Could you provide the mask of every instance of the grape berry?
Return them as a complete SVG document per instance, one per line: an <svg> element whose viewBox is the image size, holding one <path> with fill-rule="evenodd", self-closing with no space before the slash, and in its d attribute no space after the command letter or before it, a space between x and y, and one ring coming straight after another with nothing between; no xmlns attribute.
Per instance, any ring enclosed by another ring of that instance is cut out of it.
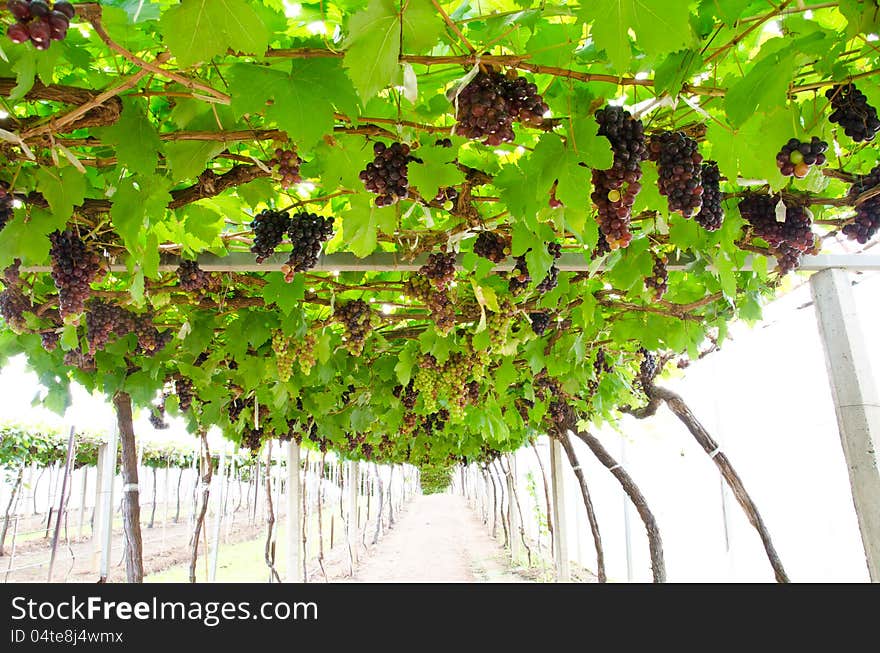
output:
<svg viewBox="0 0 880 653"><path fill-rule="evenodd" d="M52 41L61 41L66 37L69 27L69 21L74 17L75 9L71 3L64 1L55 2L51 7L45 0L8 0L7 7L18 22L13 23L7 30L8 37L16 44L22 44L30 41L36 50L44 50L48 49Z"/></svg>

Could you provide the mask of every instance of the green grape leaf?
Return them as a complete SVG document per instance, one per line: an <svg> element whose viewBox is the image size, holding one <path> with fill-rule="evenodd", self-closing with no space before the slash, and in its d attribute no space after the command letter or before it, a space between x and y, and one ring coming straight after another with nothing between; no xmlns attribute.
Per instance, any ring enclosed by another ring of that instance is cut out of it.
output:
<svg viewBox="0 0 880 653"><path fill-rule="evenodd" d="M157 130L145 115L142 101L135 98L124 98L122 114L116 124L96 130L101 140L115 146L119 163L135 173L145 175L154 172L162 146Z"/></svg>
<svg viewBox="0 0 880 653"><path fill-rule="evenodd" d="M80 205L84 200L87 184L85 176L72 167L54 168L41 167L36 174L37 182L51 210L60 219L66 220L71 216L74 207Z"/></svg>
<svg viewBox="0 0 880 653"><path fill-rule="evenodd" d="M455 148L431 147L422 147L415 154L423 163L412 162L408 167L408 178L411 185L418 189L420 195L427 200L434 198L441 187L447 187L459 184L464 180L464 174L454 163L456 156Z"/></svg>
<svg viewBox="0 0 880 653"><path fill-rule="evenodd" d="M367 8L353 15L349 24L350 31L344 58L344 65L361 99L366 102L391 83L398 76L399 70L398 58L400 53L400 26L399 5L393 0L370 0Z"/></svg>
<svg viewBox="0 0 880 653"><path fill-rule="evenodd" d="M198 177L205 169L208 162L225 149L225 144L211 141L179 141L168 143L164 146L166 159L174 179L179 181Z"/></svg>
<svg viewBox="0 0 880 653"><path fill-rule="evenodd" d="M430 0L409 0L405 5L403 16L403 46L405 51L416 53L420 53L433 47L444 33L445 23Z"/></svg>
<svg viewBox="0 0 880 653"><path fill-rule="evenodd" d="M166 10L159 21L160 29L169 48L180 66L186 67L206 61L231 49L235 51L262 55L269 45L270 33L263 21L246 0L186 0Z"/></svg>
<svg viewBox="0 0 880 653"><path fill-rule="evenodd" d="M634 32L637 45L649 55L661 55L687 47L693 41L690 23L689 0L614 0L607 2L586 2L581 4L580 15L583 20L592 23L590 31L597 47L605 51L615 71L624 72L632 68L630 29Z"/></svg>

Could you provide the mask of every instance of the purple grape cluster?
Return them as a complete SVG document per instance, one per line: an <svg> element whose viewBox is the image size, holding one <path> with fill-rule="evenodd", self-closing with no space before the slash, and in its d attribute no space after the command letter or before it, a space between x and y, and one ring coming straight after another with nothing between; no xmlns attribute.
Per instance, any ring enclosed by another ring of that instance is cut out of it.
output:
<svg viewBox="0 0 880 653"><path fill-rule="evenodd" d="M201 269L197 261L191 260L182 260L177 268L176 273L181 289L187 292L191 292L199 295L203 295L216 289L217 285L217 279L211 274Z"/></svg>
<svg viewBox="0 0 880 653"><path fill-rule="evenodd" d="M844 226L842 231L850 240L855 240L861 244L866 244L880 228L880 195L869 198L855 206L856 215L853 222ZM871 170L869 174L859 179L851 185L847 195L849 201L854 202L864 192L880 185L880 164Z"/></svg>
<svg viewBox="0 0 880 653"><path fill-rule="evenodd" d="M100 257L81 240L72 230L68 229L63 232L56 231L50 234L50 254L52 261L52 277L59 292L59 310L62 318L79 314L83 311L84 305L91 293L90 284L98 275L102 268Z"/></svg>
<svg viewBox="0 0 880 653"><path fill-rule="evenodd" d="M430 312L432 320L438 332L445 334L449 333L454 327L456 323L456 313L454 304L445 289L441 290L433 285L430 279L422 274L415 273L411 276L404 285L404 290L407 295L424 303Z"/></svg>
<svg viewBox="0 0 880 653"><path fill-rule="evenodd" d="M334 311L334 318L343 324L345 331L345 348L354 355L360 355L363 351L366 340L372 328L371 321L371 313L369 304L360 299L337 304Z"/></svg>
<svg viewBox="0 0 880 653"><path fill-rule="evenodd" d="M4 181L0 180L0 231L4 228L7 222L11 220L13 216L14 200L13 194L9 190L9 184Z"/></svg>
<svg viewBox="0 0 880 653"><path fill-rule="evenodd" d="M17 21L7 28L7 36L16 44L21 44L30 41L38 51L48 49L52 41L60 41L65 38L69 28L69 23L76 13L72 3L61 1L51 4L43 0L8 0L7 7Z"/></svg>
<svg viewBox="0 0 880 653"><path fill-rule="evenodd" d="M456 255L452 252L438 252L429 254L427 262L419 268L419 273L430 279L436 288L441 291L445 290L454 279L455 275Z"/></svg>
<svg viewBox="0 0 880 653"><path fill-rule="evenodd" d="M655 256L652 274L644 280L646 289L652 289L654 299L657 300L661 299L668 289L668 271L666 266L668 261L666 256Z"/></svg>
<svg viewBox="0 0 880 653"><path fill-rule="evenodd" d="M536 335L540 336L544 334L552 321L550 314L543 312L533 312L528 314L532 330Z"/></svg>
<svg viewBox="0 0 880 653"><path fill-rule="evenodd" d="M776 258L779 270L783 275L797 268L802 254L816 252L816 238L812 231L812 221L806 207L797 204L785 205L785 217L783 221L777 220L776 211L778 200L775 196L760 194L750 194L739 203L740 214L750 225L754 234L767 241Z"/></svg>
<svg viewBox="0 0 880 653"><path fill-rule="evenodd" d="M628 246L633 236L629 229L632 207L641 187L641 163L649 157L642 122L633 118L629 112L618 106L608 106L597 111L595 116L599 126L598 135L608 138L613 152L613 163L610 169L592 171L593 192L590 197L597 208L599 227L610 250Z"/></svg>
<svg viewBox="0 0 880 653"><path fill-rule="evenodd" d="M482 139L485 144L494 146L514 140L513 122L519 122L529 125L540 125L549 108L537 90L537 86L512 72L506 76L487 65L457 95L456 133L470 139Z"/></svg>
<svg viewBox="0 0 880 653"><path fill-rule="evenodd" d="M408 164L415 158L410 155L410 149L408 145L396 142L388 146L381 142L376 142L373 147L375 157L373 161L368 163L365 168L359 173L359 177L367 190L376 194L375 203L378 207L389 206L400 200L409 197Z"/></svg>
<svg viewBox="0 0 880 653"><path fill-rule="evenodd" d="M87 340L89 345L89 352L92 356L99 350L103 350L109 341L111 335L122 337L134 331L135 327L135 315L120 306L106 302L98 298L92 298L87 302L85 315Z"/></svg>
<svg viewBox="0 0 880 653"><path fill-rule="evenodd" d="M256 262L261 263L273 254L276 248L282 241L290 225L290 218L286 212L266 209L255 216L250 226L254 233L254 240L250 249L256 256Z"/></svg>
<svg viewBox="0 0 880 653"><path fill-rule="evenodd" d="M880 129L880 119L875 108L867 103L867 97L851 83L836 85L828 90L825 95L830 100L833 111L829 117L830 122L841 125L844 129L846 135L856 142L872 141Z"/></svg>
<svg viewBox="0 0 880 653"><path fill-rule="evenodd" d="M813 135L810 142L802 142L795 138L791 138L780 150L776 157L777 166L783 176L794 176L798 178L804 178L812 165L821 166L826 163L825 153L828 148L828 143Z"/></svg>
<svg viewBox="0 0 880 653"><path fill-rule="evenodd" d="M503 236L495 232L489 231L480 231L476 239L473 249L474 253L497 264L502 262L510 252L510 241Z"/></svg>
<svg viewBox="0 0 880 653"><path fill-rule="evenodd" d="M720 172L716 161L707 161L702 164L701 179L703 188L702 205L700 212L695 216L695 221L708 231L715 231L723 225L724 214L722 206L722 194L720 188Z"/></svg>
<svg viewBox="0 0 880 653"><path fill-rule="evenodd" d="M280 147L275 149L273 158L269 160L269 165L276 167L282 189L288 189L291 185L301 182L300 169L302 162L301 158L297 154L295 148L286 150Z"/></svg>
<svg viewBox="0 0 880 653"><path fill-rule="evenodd" d="M681 213L685 217L689 217L701 208L703 189L701 181L701 171L702 155L698 152L698 143L681 132L664 132L652 137L649 142L649 158L658 163L658 185L660 193L667 197L668 211Z"/></svg>
<svg viewBox="0 0 880 653"><path fill-rule="evenodd" d="M558 278L559 270L555 263L561 256L561 244L554 242L547 243L547 251L552 256L554 261L551 265L545 278L536 286L536 290L540 293L548 292L553 289L558 285Z"/></svg>
<svg viewBox="0 0 880 653"><path fill-rule="evenodd" d="M286 281L291 282L296 272L308 271L318 263L323 243L330 239L334 233L334 218L319 216L317 214L304 212L294 215L290 220L287 233L292 245L292 249L289 259L282 268Z"/></svg>

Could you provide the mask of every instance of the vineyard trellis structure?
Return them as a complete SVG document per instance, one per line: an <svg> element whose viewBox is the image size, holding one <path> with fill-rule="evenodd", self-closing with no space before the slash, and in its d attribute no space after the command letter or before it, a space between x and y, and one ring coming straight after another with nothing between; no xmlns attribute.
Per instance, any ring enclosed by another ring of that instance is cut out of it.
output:
<svg viewBox="0 0 880 653"><path fill-rule="evenodd" d="M878 397L857 324L846 271L877 271L880 260L869 252L880 226L879 105L880 21L871 2L732 2L670 0L579 4L500 0L489 9L438 0L358 0L289 5L280 0L59 4L50 25L20 1L1 16L9 31L0 56L0 282L0 361L23 353L47 390L43 404L61 413L73 381L113 398L123 461L128 579L142 579L134 410L182 416L200 443L212 426L252 451L289 439L291 462L303 451L333 451L350 462L352 479L363 462L467 469L485 482L500 483L506 455L529 445L543 432L553 437L552 477L566 460L574 468L596 550L597 576L605 579L601 536L586 478L570 441L580 438L622 485L646 526L655 581L666 577L660 532L639 486L590 432L627 414L649 419L664 404L683 422L717 467L759 535L777 581L789 579L765 524L737 471L684 401L659 381L676 360L685 365L723 346L731 320L758 321L762 303L789 287L791 275L814 272L811 280L870 576L880 581L880 474L877 463ZM556 538L559 578L566 578L564 538Z"/></svg>

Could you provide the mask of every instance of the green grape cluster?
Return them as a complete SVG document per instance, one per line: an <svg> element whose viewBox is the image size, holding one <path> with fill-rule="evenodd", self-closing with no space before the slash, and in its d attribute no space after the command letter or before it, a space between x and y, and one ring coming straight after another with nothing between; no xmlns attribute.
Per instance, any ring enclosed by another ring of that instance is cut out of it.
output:
<svg viewBox="0 0 880 653"><path fill-rule="evenodd" d="M309 375L316 362L315 348L317 344L317 337L312 333L307 331L303 338L292 343L292 354L299 364L302 371L305 375Z"/></svg>
<svg viewBox="0 0 880 653"><path fill-rule="evenodd" d="M422 397L423 401L424 410L429 413L437 411L437 399L439 392L438 384L441 380L441 369L433 355L428 354L420 359L418 371L413 379L413 388Z"/></svg>
<svg viewBox="0 0 880 653"><path fill-rule="evenodd" d="M513 304L503 300L499 302L499 312L489 312L487 319L487 326L491 347L493 351L499 351L507 342L514 315Z"/></svg>
<svg viewBox="0 0 880 653"><path fill-rule="evenodd" d="M273 333L272 340L272 347L275 357L278 375L279 380L285 383L289 381L292 375L293 366L296 358L296 353L292 347L290 339L286 337L281 330L277 330Z"/></svg>

